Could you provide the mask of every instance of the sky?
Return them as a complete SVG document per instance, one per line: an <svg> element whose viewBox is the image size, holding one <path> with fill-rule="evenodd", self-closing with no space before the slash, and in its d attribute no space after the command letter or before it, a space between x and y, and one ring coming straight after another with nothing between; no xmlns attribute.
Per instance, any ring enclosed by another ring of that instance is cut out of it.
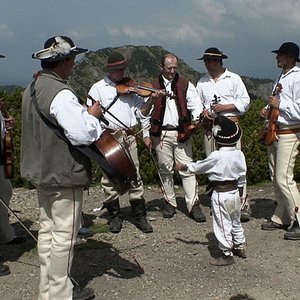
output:
<svg viewBox="0 0 300 300"><path fill-rule="evenodd" d="M216 47L229 57L224 62L224 66L242 76L273 79L277 78L280 72L276 64L275 55L271 51L279 48L283 42L290 41L297 43L300 47L300 0L142 0L0 0L0 53L7 57L0 60L0 85L17 84L24 86L31 80L32 74L40 68L40 62L31 58L32 53L42 49L45 41L52 36L63 35L71 37L76 45L94 51L109 47L117 47L125 45L161 46L180 57L190 66L202 74L206 71L202 61L197 60L208 47Z"/></svg>

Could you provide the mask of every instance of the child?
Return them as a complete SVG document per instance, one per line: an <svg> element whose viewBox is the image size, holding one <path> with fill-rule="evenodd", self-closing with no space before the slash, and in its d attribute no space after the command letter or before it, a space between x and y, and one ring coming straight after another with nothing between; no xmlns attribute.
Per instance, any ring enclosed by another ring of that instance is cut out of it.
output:
<svg viewBox="0 0 300 300"><path fill-rule="evenodd" d="M192 173L199 174L207 174L213 188L211 200L214 233L219 243L219 247L224 255L210 262L211 265L222 266L230 265L234 263L233 254L246 259L244 243L245 245L245 240L244 231L241 224L240 217L240 193L244 184L246 183L246 164L244 154L234 146L241 136L241 130L238 125L224 116L219 116L214 122L213 133L218 149L210 154L206 159L199 161L186 164L177 163L174 170L187 170Z"/></svg>

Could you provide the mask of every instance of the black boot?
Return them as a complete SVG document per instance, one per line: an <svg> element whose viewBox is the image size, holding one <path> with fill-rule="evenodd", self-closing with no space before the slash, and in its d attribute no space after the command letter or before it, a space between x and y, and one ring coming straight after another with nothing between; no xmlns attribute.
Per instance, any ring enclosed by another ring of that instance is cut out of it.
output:
<svg viewBox="0 0 300 300"><path fill-rule="evenodd" d="M190 213L190 217L192 218L197 222L205 222L206 220L206 218L201 209L199 205L199 201L196 201Z"/></svg>
<svg viewBox="0 0 300 300"><path fill-rule="evenodd" d="M149 233L153 232L153 228L152 227L149 223L146 217L146 209L145 202L144 198L140 198L142 199L134 200L130 201L131 206L135 216L136 225L141 231L145 233Z"/></svg>
<svg viewBox="0 0 300 300"><path fill-rule="evenodd" d="M9 266L3 264L3 259L1 255L0 256L0 276L4 276L10 274L10 271Z"/></svg>
<svg viewBox="0 0 300 300"><path fill-rule="evenodd" d="M120 208L119 200L117 197L117 199L107 202L104 206L106 207L108 211L110 216L109 227L110 232L114 233L118 233L121 231L122 227L123 217L122 219Z"/></svg>

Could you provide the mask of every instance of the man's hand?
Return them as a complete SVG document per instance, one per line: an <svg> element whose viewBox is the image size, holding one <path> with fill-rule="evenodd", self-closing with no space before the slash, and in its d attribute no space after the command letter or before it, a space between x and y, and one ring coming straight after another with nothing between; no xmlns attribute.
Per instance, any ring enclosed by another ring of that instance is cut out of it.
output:
<svg viewBox="0 0 300 300"><path fill-rule="evenodd" d="M266 114L267 110L266 108L262 108L260 112L260 117L264 119L266 118Z"/></svg>
<svg viewBox="0 0 300 300"><path fill-rule="evenodd" d="M175 170L178 171L187 171L187 165L185 164L180 163L176 163L174 167Z"/></svg>
<svg viewBox="0 0 300 300"><path fill-rule="evenodd" d="M102 113L102 109L100 104L97 100L92 106L89 106L87 110L89 114L93 115L94 116L98 119L100 118L103 112Z"/></svg>
<svg viewBox="0 0 300 300"><path fill-rule="evenodd" d="M278 108L279 106L279 101L277 97L275 96L270 96L268 100L268 103L271 108Z"/></svg>
<svg viewBox="0 0 300 300"><path fill-rule="evenodd" d="M152 148L152 141L150 137L146 137L142 140L144 140L144 143L147 148L151 150Z"/></svg>

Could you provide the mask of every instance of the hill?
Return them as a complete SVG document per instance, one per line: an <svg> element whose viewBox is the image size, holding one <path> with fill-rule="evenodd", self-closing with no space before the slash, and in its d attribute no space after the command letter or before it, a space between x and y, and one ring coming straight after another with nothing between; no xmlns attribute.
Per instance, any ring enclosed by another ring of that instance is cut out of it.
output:
<svg viewBox="0 0 300 300"><path fill-rule="evenodd" d="M74 87L78 95L83 99L85 99L88 92L93 83L103 78L105 74L105 67L107 59L111 52L118 51L122 53L129 61L129 65L125 75L139 82L151 82L160 72L159 64L162 56L170 51L158 46L142 46L124 45L126 46L111 48L106 48L95 51L91 51L86 54L81 61L77 63L75 70L70 80L70 84ZM272 81L268 79L258 79L246 77L243 77L245 84L252 99L261 98L267 98L270 93L272 85ZM199 78L203 75L192 68L179 58L178 72L193 83L196 84Z"/></svg>

